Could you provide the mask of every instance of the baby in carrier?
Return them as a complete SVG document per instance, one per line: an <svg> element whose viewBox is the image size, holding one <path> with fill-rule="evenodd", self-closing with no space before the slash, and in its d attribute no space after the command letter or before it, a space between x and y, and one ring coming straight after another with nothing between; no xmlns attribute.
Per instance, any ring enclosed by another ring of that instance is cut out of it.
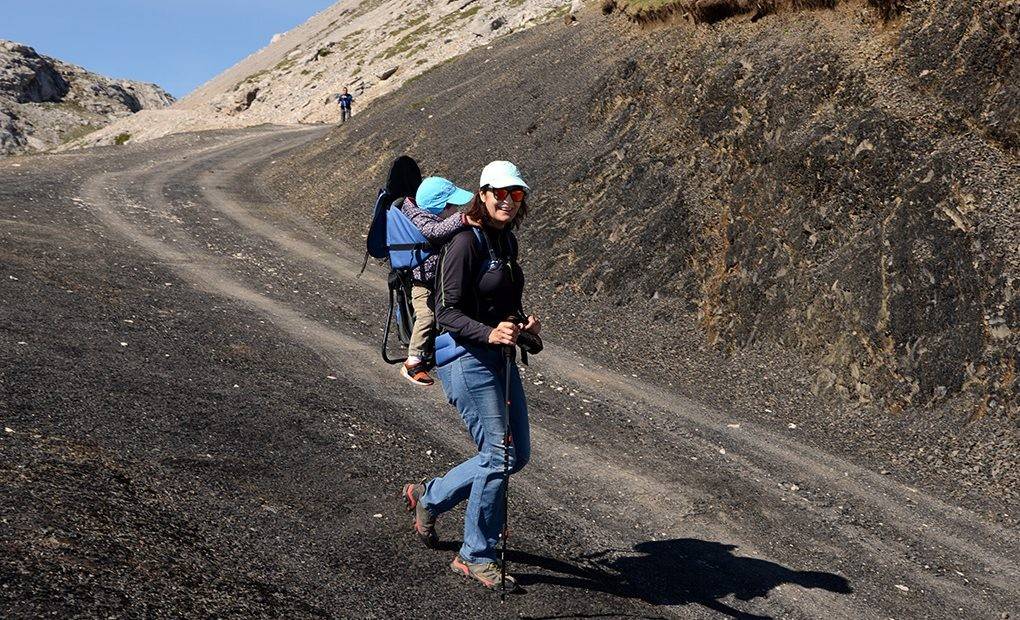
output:
<svg viewBox="0 0 1020 620"><path fill-rule="evenodd" d="M472 200L474 194L456 186L449 180L439 177L429 177L423 180L416 193L415 199L406 198L401 206L401 211L420 231L429 242L437 248L447 241L464 226L468 224L463 214L456 211L458 207L466 204ZM401 374L414 384L425 386L433 385L434 381L428 373L432 365L431 350L434 344L434 313L429 304L434 285L439 253L435 252L412 271L412 289L411 300L415 315L415 319L409 343L407 359L401 367Z"/></svg>

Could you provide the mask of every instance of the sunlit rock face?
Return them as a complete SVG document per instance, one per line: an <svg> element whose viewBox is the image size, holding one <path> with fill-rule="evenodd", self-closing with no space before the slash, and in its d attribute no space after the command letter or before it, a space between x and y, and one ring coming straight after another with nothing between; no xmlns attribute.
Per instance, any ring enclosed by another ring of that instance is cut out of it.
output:
<svg viewBox="0 0 1020 620"><path fill-rule="evenodd" d="M118 119L144 109L163 108L173 103L173 98L158 86L137 82L112 79L92 73L81 68L40 54L30 47L9 41L0 40L0 154L7 155L51 148L105 126Z"/></svg>

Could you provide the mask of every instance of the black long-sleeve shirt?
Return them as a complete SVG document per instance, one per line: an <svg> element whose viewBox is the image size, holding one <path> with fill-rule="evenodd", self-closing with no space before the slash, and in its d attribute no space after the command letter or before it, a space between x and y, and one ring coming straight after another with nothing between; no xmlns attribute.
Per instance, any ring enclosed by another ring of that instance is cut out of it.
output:
<svg viewBox="0 0 1020 620"><path fill-rule="evenodd" d="M437 323L459 341L487 345L489 333L499 323L513 316L523 319L522 298L524 283L523 273L517 263L517 240L509 229L498 230L487 228L482 231L487 241L488 248L482 246L471 228L456 234L446 245L440 263L434 304Z"/></svg>

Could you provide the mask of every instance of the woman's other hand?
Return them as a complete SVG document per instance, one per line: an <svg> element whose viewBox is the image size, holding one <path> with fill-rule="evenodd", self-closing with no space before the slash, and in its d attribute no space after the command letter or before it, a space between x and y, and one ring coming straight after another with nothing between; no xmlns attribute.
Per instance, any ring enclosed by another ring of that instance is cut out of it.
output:
<svg viewBox="0 0 1020 620"><path fill-rule="evenodd" d="M516 323L505 321L498 324L490 333L488 337L488 343L495 345L515 345L520 328Z"/></svg>
<svg viewBox="0 0 1020 620"><path fill-rule="evenodd" d="M522 327L522 331L528 332L535 335L539 335L542 327L541 322L535 315L529 315L526 323Z"/></svg>

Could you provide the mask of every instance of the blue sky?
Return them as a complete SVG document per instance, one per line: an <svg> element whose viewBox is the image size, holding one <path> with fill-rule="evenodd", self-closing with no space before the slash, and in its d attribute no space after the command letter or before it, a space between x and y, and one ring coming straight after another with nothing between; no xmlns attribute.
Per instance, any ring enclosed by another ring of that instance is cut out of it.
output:
<svg viewBox="0 0 1020 620"><path fill-rule="evenodd" d="M286 31L304 22L315 13L333 4L336 0L0 0L0 38L12 40L34 47L37 51L112 77L155 82L179 98L252 52L268 44L273 34Z"/></svg>

